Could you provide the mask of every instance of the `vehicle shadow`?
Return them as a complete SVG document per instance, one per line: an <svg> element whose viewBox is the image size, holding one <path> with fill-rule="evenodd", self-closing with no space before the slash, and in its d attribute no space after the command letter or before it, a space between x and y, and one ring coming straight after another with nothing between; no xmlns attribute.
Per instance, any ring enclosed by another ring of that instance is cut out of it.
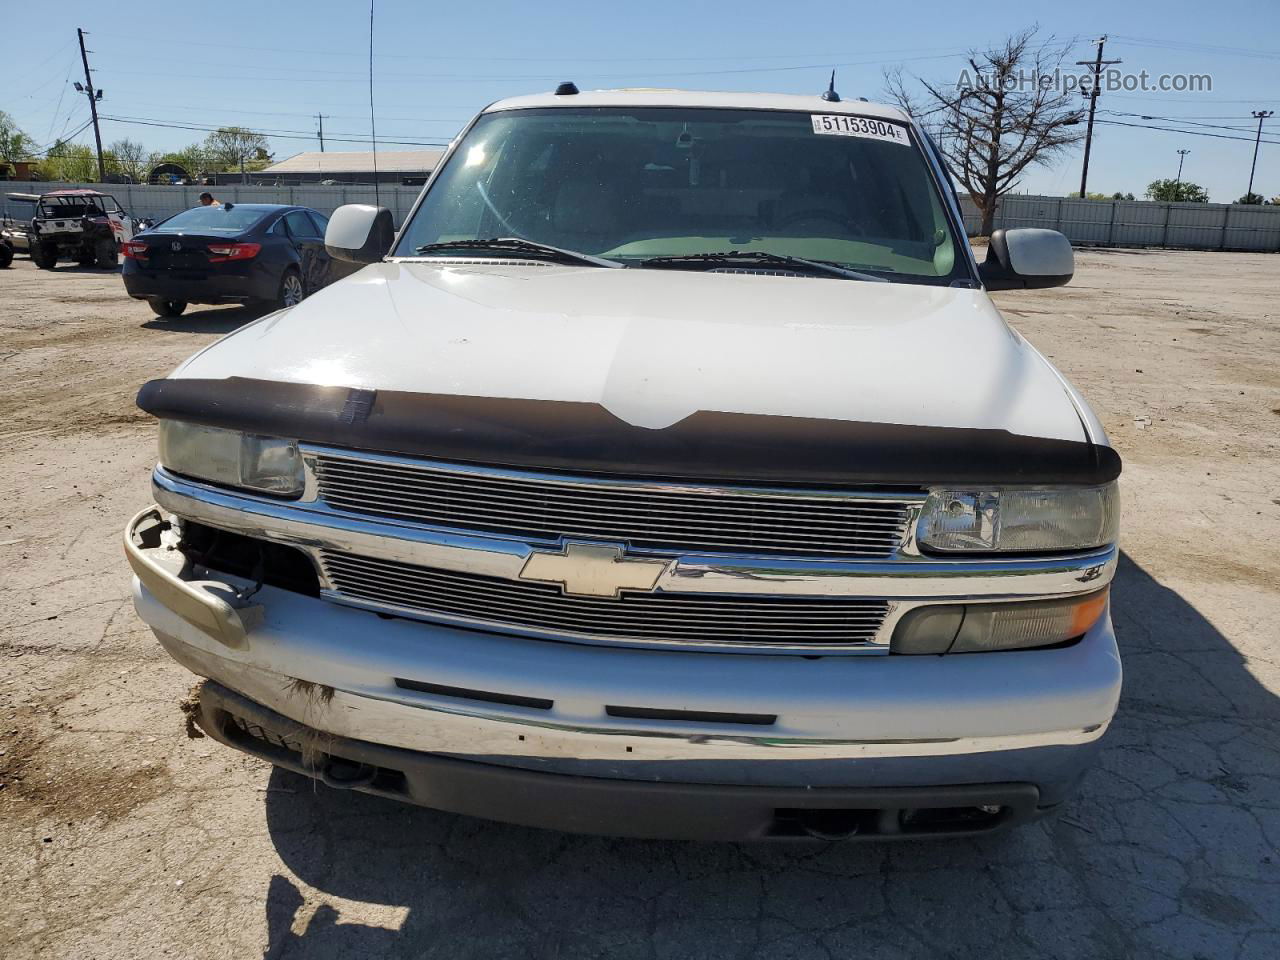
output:
<svg viewBox="0 0 1280 960"><path fill-rule="evenodd" d="M1064 813L1019 830L978 840L800 847L652 842L574 836L475 820L326 788L289 772L274 770L265 802L268 832L288 874L273 875L266 898L267 957L761 957L1272 957L1280 954L1276 904L1280 835L1280 703L1250 673L1242 656L1195 608L1124 555L1113 590L1117 630L1126 668L1125 694L1098 763Z"/></svg>
<svg viewBox="0 0 1280 960"><path fill-rule="evenodd" d="M241 306L214 306L190 308L180 316L171 318L156 317L139 324L139 328L174 333L229 333L263 316L275 308L270 305L245 305Z"/></svg>

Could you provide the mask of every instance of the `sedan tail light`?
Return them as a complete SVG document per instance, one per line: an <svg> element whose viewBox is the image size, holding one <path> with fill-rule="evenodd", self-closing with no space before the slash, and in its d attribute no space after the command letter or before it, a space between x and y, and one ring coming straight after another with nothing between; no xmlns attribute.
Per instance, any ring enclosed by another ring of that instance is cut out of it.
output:
<svg viewBox="0 0 1280 960"><path fill-rule="evenodd" d="M130 258L138 260L144 260L148 259L149 253L148 245L144 242L136 241L128 241L122 244L121 249L126 258Z"/></svg>
<svg viewBox="0 0 1280 960"><path fill-rule="evenodd" d="M250 259L256 256L260 251L261 245L257 243L230 243L226 244L209 244L207 248L210 263Z"/></svg>

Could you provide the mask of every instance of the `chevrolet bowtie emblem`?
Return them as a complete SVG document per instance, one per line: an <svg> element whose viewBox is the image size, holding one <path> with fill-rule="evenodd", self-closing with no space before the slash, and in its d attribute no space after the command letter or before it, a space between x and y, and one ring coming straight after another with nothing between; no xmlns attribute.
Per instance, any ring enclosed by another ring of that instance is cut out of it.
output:
<svg viewBox="0 0 1280 960"><path fill-rule="evenodd" d="M569 542L560 553L535 552L530 555L520 573L521 579L559 584L565 594L601 597L618 597L620 590L636 590L651 591L666 568L668 560L642 560L625 558L621 547L615 545Z"/></svg>

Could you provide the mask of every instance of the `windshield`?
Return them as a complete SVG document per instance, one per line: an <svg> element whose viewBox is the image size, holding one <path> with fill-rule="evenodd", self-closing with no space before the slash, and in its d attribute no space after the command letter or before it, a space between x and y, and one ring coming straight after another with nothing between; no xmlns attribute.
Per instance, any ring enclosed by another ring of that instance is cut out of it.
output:
<svg viewBox="0 0 1280 960"><path fill-rule="evenodd" d="M777 254L839 264L895 280L936 283L968 278L950 223L919 146L906 125L867 118L778 111L681 108L553 108L505 111L482 115L458 146L402 233L396 255L411 256L423 245L499 237L517 237L635 265L654 258L737 251ZM461 255L427 249L425 256Z"/></svg>
<svg viewBox="0 0 1280 960"><path fill-rule="evenodd" d="M196 207L177 214L151 229L150 233L189 233L231 235L242 233L262 219L269 211L254 207L213 205Z"/></svg>

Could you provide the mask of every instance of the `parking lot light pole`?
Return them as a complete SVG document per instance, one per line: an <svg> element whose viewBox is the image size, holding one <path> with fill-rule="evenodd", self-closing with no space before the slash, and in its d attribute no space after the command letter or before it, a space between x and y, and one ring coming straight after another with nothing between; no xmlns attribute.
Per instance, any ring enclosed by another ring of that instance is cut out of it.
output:
<svg viewBox="0 0 1280 960"><path fill-rule="evenodd" d="M1274 115L1274 110L1264 110L1262 111L1252 111L1252 116L1258 120L1258 126L1252 163L1248 189L1246 193L1246 197L1251 197L1253 192L1254 177L1256 170L1256 164L1259 150L1262 128L1264 120Z"/></svg>

